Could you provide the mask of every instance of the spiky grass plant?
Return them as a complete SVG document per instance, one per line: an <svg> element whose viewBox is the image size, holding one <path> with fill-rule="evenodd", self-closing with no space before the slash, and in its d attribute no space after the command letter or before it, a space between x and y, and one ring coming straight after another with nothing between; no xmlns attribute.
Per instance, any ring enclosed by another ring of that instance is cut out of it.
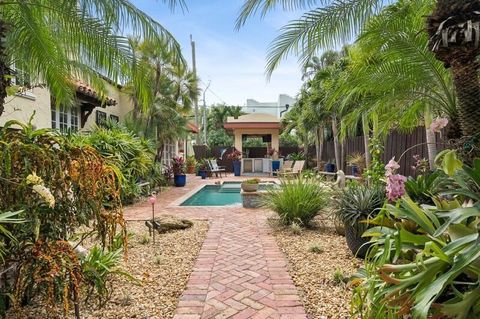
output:
<svg viewBox="0 0 480 319"><path fill-rule="evenodd" d="M276 212L284 225L292 225L294 222L302 226L307 226L316 215L327 205L328 193L320 184L314 181L300 178L298 179L281 181L279 189L275 189L269 190L267 194L264 198L264 206Z"/></svg>

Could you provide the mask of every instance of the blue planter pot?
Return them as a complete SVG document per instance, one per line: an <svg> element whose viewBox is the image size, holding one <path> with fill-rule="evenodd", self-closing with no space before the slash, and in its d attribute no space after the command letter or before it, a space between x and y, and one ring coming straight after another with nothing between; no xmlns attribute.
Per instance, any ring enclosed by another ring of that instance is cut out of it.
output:
<svg viewBox="0 0 480 319"><path fill-rule="evenodd" d="M351 167L351 172L353 176L357 176L359 174L359 170L358 166L354 165L352 166Z"/></svg>
<svg viewBox="0 0 480 319"><path fill-rule="evenodd" d="M202 179L206 179L207 175L207 171L203 170L200 170L199 173L199 177L200 175Z"/></svg>
<svg viewBox="0 0 480 319"><path fill-rule="evenodd" d="M331 163L327 163L329 164L325 164L324 168L326 172L329 172L334 173L335 171L335 164Z"/></svg>
<svg viewBox="0 0 480 319"><path fill-rule="evenodd" d="M240 176L241 174L241 162L239 161L235 161L234 160L233 165L234 176Z"/></svg>
<svg viewBox="0 0 480 319"><path fill-rule="evenodd" d="M272 163L272 170L274 171L278 171L280 168L280 161L278 160L273 160Z"/></svg>
<svg viewBox="0 0 480 319"><path fill-rule="evenodd" d="M174 175L174 183L176 187L184 187L186 184L186 175Z"/></svg>

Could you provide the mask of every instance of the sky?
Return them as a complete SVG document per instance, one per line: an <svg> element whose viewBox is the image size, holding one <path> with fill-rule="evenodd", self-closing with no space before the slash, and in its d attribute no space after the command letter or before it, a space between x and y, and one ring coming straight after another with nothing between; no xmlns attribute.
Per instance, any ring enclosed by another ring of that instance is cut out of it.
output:
<svg viewBox="0 0 480 319"><path fill-rule="evenodd" d="M225 103L229 105L245 105L247 99L251 98L261 102L276 102L279 94L287 94L294 97L299 91L301 84L301 71L295 57L290 58L282 63L268 81L265 75L266 56L268 46L279 33L279 29L290 20L300 16L302 12L284 12L280 10L271 12L263 19L256 17L250 19L244 27L238 31L235 30L235 22L241 7L243 0L186 0L189 11L183 12L178 8L174 13L160 1L150 0L131 0L136 6L159 22L171 32L182 47L184 55L191 67L191 57L190 34L192 34L196 45L197 73L201 80L200 85L203 90L210 81L211 85L205 96L206 104ZM204 101L201 96L200 105Z"/></svg>

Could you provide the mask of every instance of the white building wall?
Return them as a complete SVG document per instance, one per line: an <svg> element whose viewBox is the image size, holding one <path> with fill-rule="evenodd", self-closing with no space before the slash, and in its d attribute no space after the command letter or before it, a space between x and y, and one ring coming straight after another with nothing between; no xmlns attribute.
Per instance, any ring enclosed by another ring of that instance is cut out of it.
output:
<svg viewBox="0 0 480 319"><path fill-rule="evenodd" d="M51 109L51 97L49 91L45 88L38 87L13 96L7 96L4 113L0 117L0 127L5 125L8 120L17 120L26 124L35 111L32 123L37 129L44 128L52 128ZM82 130L87 131L95 125L96 111L101 111L107 113L107 119L111 115L118 116L121 122L129 112L133 109L133 105L128 96L122 93L116 88L108 84L109 96L117 101L117 105L104 108L99 107L95 109L89 117L85 126Z"/></svg>
<svg viewBox="0 0 480 319"><path fill-rule="evenodd" d="M290 96L285 94L281 94L276 102L259 102L253 99L248 99L245 107L244 108L245 113L260 113L273 115L280 118L281 113L286 109L286 105L292 106L296 103L296 99Z"/></svg>

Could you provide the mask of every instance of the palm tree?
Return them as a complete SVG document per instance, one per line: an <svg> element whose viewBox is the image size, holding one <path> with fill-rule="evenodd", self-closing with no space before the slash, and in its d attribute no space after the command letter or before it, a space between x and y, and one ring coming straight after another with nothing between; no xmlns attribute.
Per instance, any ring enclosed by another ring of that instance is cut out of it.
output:
<svg viewBox="0 0 480 319"><path fill-rule="evenodd" d="M88 82L100 92L107 94L99 73L115 81L122 82L133 78L134 72L127 73L133 63L131 51L126 38L115 33L130 29L136 36L155 41L164 41L172 52L180 59L181 57L179 44L165 28L137 8L129 0L52 0L34 1L12 0L0 2L0 38L2 42L0 46L0 116L3 112L5 100L11 77L15 74L12 66L28 74L39 83L44 83L54 97L57 104L69 105L73 104L75 88L71 79L81 79ZM137 89L141 98L146 99L145 81L136 80ZM185 8L184 0L162 0L172 9L178 6Z"/></svg>
<svg viewBox="0 0 480 319"><path fill-rule="evenodd" d="M459 102L460 125L464 136L477 136L479 132L480 116L480 80L478 73L480 67L477 58L480 53L480 1L463 0L438 0L434 12L427 18L427 29L430 37L429 46L439 60L443 62L446 68L451 68Z"/></svg>
<svg viewBox="0 0 480 319"><path fill-rule="evenodd" d="M245 0L241 13L237 20L237 28L241 27L249 17L259 12L263 16L278 6L286 10L309 9L300 19L292 21L282 28L282 32L272 43L268 54L266 71L269 76L285 57L294 52L298 54L299 60L303 66L321 49L335 47L351 40L352 36L361 31L367 21L380 12L387 6L393 3L408 3L414 1L404 0L346 0L342 1L328 0ZM480 19L480 5L478 1L464 0L420 0L416 1L432 6L436 3L436 8L427 20L427 28L430 38L430 49L436 53L436 57L448 67L452 68L454 84L458 97L459 120L464 136L471 136L477 134L480 123L480 109L478 108L480 92L477 57L480 53L480 45L478 40L480 31L476 26Z"/></svg>

